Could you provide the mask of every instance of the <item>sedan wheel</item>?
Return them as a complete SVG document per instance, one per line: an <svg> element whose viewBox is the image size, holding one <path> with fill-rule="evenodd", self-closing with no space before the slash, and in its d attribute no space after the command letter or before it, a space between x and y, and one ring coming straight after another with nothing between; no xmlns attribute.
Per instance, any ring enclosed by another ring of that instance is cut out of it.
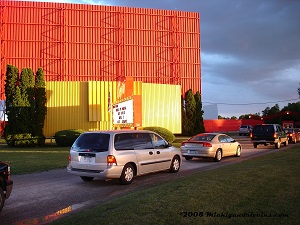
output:
<svg viewBox="0 0 300 225"><path fill-rule="evenodd" d="M175 173L177 173L179 171L180 167L180 160L178 156L175 156L172 161L170 168L170 172Z"/></svg>
<svg viewBox="0 0 300 225"><path fill-rule="evenodd" d="M126 184L130 184L132 183L135 172L135 171L132 165L130 164L126 164L123 169L120 179L120 182L123 184L128 185Z"/></svg>
<svg viewBox="0 0 300 225"><path fill-rule="evenodd" d="M84 181L91 181L95 178L93 177L91 177L81 176L81 179Z"/></svg>
<svg viewBox="0 0 300 225"><path fill-rule="evenodd" d="M222 158L222 151L219 149L218 149L215 156L214 161L219 162Z"/></svg>
<svg viewBox="0 0 300 225"><path fill-rule="evenodd" d="M241 148L242 147L238 146L236 151L236 155L234 156L239 157L240 157L241 153Z"/></svg>
<svg viewBox="0 0 300 225"><path fill-rule="evenodd" d="M189 156L184 156L186 160L190 160L194 157Z"/></svg>

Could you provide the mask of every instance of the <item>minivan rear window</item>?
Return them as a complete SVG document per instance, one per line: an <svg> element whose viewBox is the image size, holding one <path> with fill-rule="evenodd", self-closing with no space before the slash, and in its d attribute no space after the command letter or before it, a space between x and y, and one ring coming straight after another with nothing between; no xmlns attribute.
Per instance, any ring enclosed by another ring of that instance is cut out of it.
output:
<svg viewBox="0 0 300 225"><path fill-rule="evenodd" d="M84 150L88 150L92 152L99 152L108 151L110 135L109 134L97 133L84 133L77 138L72 147L76 149L78 151Z"/></svg>

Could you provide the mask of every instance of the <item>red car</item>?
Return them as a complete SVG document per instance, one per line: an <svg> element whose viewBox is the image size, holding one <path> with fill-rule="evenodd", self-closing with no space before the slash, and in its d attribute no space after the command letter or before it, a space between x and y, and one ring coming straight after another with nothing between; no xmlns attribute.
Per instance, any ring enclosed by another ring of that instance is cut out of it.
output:
<svg viewBox="0 0 300 225"><path fill-rule="evenodd" d="M286 133L288 137L289 141L289 142L296 143L299 141L300 141L300 129L298 128L299 129L295 128L297 129L289 128L285 128L284 130Z"/></svg>

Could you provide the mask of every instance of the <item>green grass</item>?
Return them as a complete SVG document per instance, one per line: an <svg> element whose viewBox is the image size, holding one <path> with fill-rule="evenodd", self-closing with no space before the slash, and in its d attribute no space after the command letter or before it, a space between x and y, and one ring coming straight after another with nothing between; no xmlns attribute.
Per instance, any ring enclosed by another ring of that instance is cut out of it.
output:
<svg viewBox="0 0 300 225"><path fill-rule="evenodd" d="M0 161L4 161L9 163L11 167L11 174L15 175L20 174L24 174L45 171L61 168L66 168L68 161L69 147L58 147L54 144L47 144L41 147L16 148L8 147L5 143L1 142L0 151Z"/></svg>
<svg viewBox="0 0 300 225"><path fill-rule="evenodd" d="M299 173L300 165L300 149L298 146L286 151L284 150L246 161L240 163L209 171L197 173L175 181L166 182L161 185L132 193L101 205L95 206L83 211L69 215L52 223L54 224L64 225L67 224L80 224L82 225L91 224L169 224L268 224L272 225L277 224L298 224L300 203L300 177ZM187 211L187 217L183 217Z"/></svg>

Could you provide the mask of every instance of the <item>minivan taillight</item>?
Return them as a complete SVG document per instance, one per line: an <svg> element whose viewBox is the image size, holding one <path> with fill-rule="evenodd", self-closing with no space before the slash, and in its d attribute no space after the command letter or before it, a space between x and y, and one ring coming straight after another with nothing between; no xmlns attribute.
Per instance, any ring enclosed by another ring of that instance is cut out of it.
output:
<svg viewBox="0 0 300 225"><path fill-rule="evenodd" d="M107 165L110 166L117 165L116 158L112 155L108 155L107 158Z"/></svg>
<svg viewBox="0 0 300 225"><path fill-rule="evenodd" d="M69 164L71 161L71 155L69 153L68 158Z"/></svg>
<svg viewBox="0 0 300 225"><path fill-rule="evenodd" d="M273 137L276 139L278 137L276 133L274 133Z"/></svg>

